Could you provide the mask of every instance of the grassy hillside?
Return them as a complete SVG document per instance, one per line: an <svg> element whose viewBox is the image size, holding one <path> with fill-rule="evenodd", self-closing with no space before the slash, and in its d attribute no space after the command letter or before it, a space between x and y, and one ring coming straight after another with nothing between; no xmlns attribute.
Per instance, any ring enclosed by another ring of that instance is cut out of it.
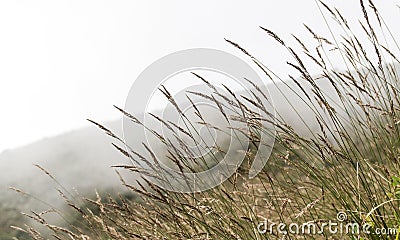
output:
<svg viewBox="0 0 400 240"><path fill-rule="evenodd" d="M332 18L341 30L329 36L319 36L317 31L305 27L316 45L306 46L296 37L297 46L290 46L272 31L263 27L259 30L276 40L277 45L293 57L287 61L301 77L297 79L291 77L291 82L277 83L283 79L258 60L259 53L250 53L233 41L227 41L253 61L269 80L276 83L273 87L283 99L290 94L298 96L297 102L288 102L284 111L291 110L290 116L278 110L276 114L268 113L260 99L250 100L234 94L222 97L216 90L209 99L221 109L221 115L228 108L239 114L230 116L228 121L246 122L251 129L244 132L250 147L236 150L246 152L246 159L231 178L223 184L210 190L193 194L169 192L147 181L153 176L146 172L149 168L128 165L118 166L117 169L134 173L141 172L145 177L135 184L122 180L124 185L135 197L98 195L82 204L65 195L65 199L72 209L78 213L80 221L73 221L61 228L50 224L42 215L33 216L37 221L52 231L58 239L283 239L399 239L400 217L400 132L399 61L397 57L400 49L394 44L387 45L390 34L372 1L360 1L360 8L364 16L356 26L352 26L340 12L333 7L320 3L326 18ZM183 143L176 145L154 133L159 139L159 144L169 150L169 158L181 171L192 171L192 166L203 167L202 163L226 151L221 145L217 147L218 153L192 158L190 149ZM260 137L261 133L270 134L272 129L266 127L266 122L272 123L276 132L276 140L271 157L262 172L254 179L248 179L248 170L260 145L265 144ZM153 155L139 156L135 149L120 149L120 153L133 161L140 160L143 166ZM327 230L325 223L330 221L352 227L350 232L333 232ZM339 56L348 68L343 71L336 70L331 61L334 56ZM190 129L180 129L160 120L177 137L179 132L194 134ZM118 144L123 145L123 141L104 126L97 125ZM304 224L315 224L299 233L292 232L291 225L304 226ZM319 67L320 74L314 76L308 72L309 63ZM26 233L37 239L41 239L40 233L27 227ZM164 170L152 165L156 170L156 178L165 179ZM363 35L354 35L354 27L365 29ZM295 121L304 121L303 128L299 128ZM261 118L259 111L266 113L270 118ZM122 111L126 116L135 122L135 117ZM296 108L300 102L306 110ZM263 224L273 226L270 232ZM315 129L309 118L318 125ZM327 84L333 91L325 91ZM256 86L254 91L262 94ZM365 225L369 229L360 229Z"/></svg>

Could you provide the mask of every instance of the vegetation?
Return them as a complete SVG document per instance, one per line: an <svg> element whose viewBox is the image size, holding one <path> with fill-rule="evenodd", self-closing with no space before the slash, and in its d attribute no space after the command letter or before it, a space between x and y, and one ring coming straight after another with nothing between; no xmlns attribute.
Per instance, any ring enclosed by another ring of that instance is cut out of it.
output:
<svg viewBox="0 0 400 240"><path fill-rule="evenodd" d="M377 234L380 229L400 229L400 134L399 130L400 116L399 78L397 53L400 49L389 46L390 32L372 1L365 2L361 0L360 4L364 17L359 23L364 31L362 36L354 34L353 28L337 9L319 2L325 18L333 17L342 32L333 32L330 37L323 37L308 27L305 28L315 40L316 46L306 46L299 37L294 37L300 46L300 50L286 44L284 40L268 29L261 28L294 58L287 63L300 74L300 80L293 79L297 87L292 89L315 114L320 129L309 136L302 136L277 112L272 120L260 118L256 110L265 111L261 100L253 101L234 95L217 98L217 91L212 99L224 115L224 109L230 109L238 113L235 117L230 116L230 121L243 121L252 126L247 136L252 146L246 150L247 160L226 183L204 192L191 194L168 192L143 178L136 186L121 181L137 198L103 196L99 194L93 199L86 199L87 204L80 205L65 197L72 208L79 213L82 220L62 228L49 224L38 214L35 219L52 231L53 235L60 239L279 239L283 237L276 227L273 232L260 233L260 223L285 223L287 232L291 223L322 223L331 220L345 224L356 223L360 226L369 225L369 232L353 232L340 234L327 231L319 234L293 234L288 232L286 237L290 239L399 239L399 233ZM273 152L266 167L256 178L249 180L247 176L255 151L260 145L260 132L271 130L264 128L266 120L274 124L277 136ZM169 148L170 158L181 171L193 170L192 166L207 159L191 159L189 149L182 145L176 146L160 136L160 143ZM227 41L248 57L264 72L266 77L277 85L282 79L241 46L229 40ZM331 97L318 86L321 78L326 79L335 90L339 103L331 104ZM116 148L132 160L146 162L146 157L140 156L132 149L125 150L116 144ZM336 70L331 63L331 56L339 56L348 68L343 71ZM40 233L28 227L25 231L35 239L42 239ZM116 166L134 172L147 173L137 166ZM97 125L120 144L125 143L105 127ZM308 72L309 64L319 67L320 74L313 76ZM178 132L194 133L188 129L179 129L170 124L168 128L179 136ZM135 117L120 109L127 117L140 124ZM172 98L165 89L164 94L173 102ZM311 90L305 90L306 84ZM256 86L254 92L260 91Z"/></svg>
<svg viewBox="0 0 400 240"><path fill-rule="evenodd" d="M12 231L11 226L13 226L26 222L23 216L19 214L16 214L16 209L12 206L8 205L3 202L4 203L0 203L0 239L10 239L14 238L25 239L29 237L27 234L17 230Z"/></svg>

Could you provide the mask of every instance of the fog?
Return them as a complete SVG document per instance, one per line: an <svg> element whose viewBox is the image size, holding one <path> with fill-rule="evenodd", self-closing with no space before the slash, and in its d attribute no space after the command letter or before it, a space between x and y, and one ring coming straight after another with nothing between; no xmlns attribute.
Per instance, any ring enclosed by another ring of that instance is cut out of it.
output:
<svg viewBox="0 0 400 240"><path fill-rule="evenodd" d="M118 118L120 114L112 108L113 104L123 106L129 88L140 72L157 59L175 51L197 47L220 49L234 54L246 60L242 53L225 42L224 38L238 42L286 80L288 73L295 73L285 64L290 56L262 31L259 26L267 27L286 39L287 43L295 44L290 34L296 34L306 43L312 43L312 38L302 25L305 23L322 35L330 36L330 32L314 0L306 1L253 1L249 3L229 0L192 2L151 0L147 1L120 1L116 2L91 0L79 1L53 1L47 0L33 1L0 1L0 93L1 125L0 151L20 147L43 138L53 136L89 125L85 119L90 118L103 122ZM391 0L376 3L389 26L397 26L399 11L396 0ZM349 22L356 24L355 18L362 16L358 1L332 1L326 3L334 3L345 15L355 17ZM392 33L398 37L398 29L392 28ZM357 28L355 33L363 31Z"/></svg>
<svg viewBox="0 0 400 240"><path fill-rule="evenodd" d="M288 79L288 74L299 75L285 63L291 57L262 31L259 26L267 27L284 38L290 38L291 32L303 38L306 44L315 44L304 29L304 22L320 34L329 36L330 32L315 1L253 1L249 3L234 1L203 1L199 2L169 1L51 1L0 1L0 107L2 111L0 123L0 201L11 203L22 201L17 210L26 212L30 209L44 210L49 207L44 202L56 207L63 207L63 201L56 190L63 187L74 194L93 194L94 190L105 191L124 191L111 165L130 163L111 145L112 139L85 119L89 118L102 123L121 136L122 132L121 114L112 105L123 107L130 87L141 71L156 60L172 52L196 47L220 49L238 56L251 63L241 52L226 42L224 38L238 42L283 79ZM280 83L284 97L273 84L268 85L275 106L285 119L303 134L316 133L319 128L314 115L296 95ZM397 0L376 3L389 26L397 26L399 10L396 6ZM332 1L348 16L361 17L358 1ZM326 80L321 79L318 84L332 97L331 102L338 102L333 89ZM19 195L9 189L10 185L27 192L35 197L15 198ZM62 186L32 165L39 164L52 174ZM343 64L333 58L333 67L344 69ZM306 129L304 123L293 109L303 117L310 129ZM399 29L391 29L395 37L399 36ZM142 143L138 141L132 148L140 147ZM310 67L310 72L316 73L316 69ZM293 88L299 90L294 84L290 83Z"/></svg>
<svg viewBox="0 0 400 240"><path fill-rule="evenodd" d="M0 178L0 189L2 201L9 201L19 194L7 188L11 186L27 192L34 197L25 198L24 203L17 208L26 211L32 209L44 211L50 205L59 208L64 205L64 201L58 193L57 189L65 190L77 196L85 196L94 194L95 190L102 191L125 192L115 171L111 166L131 163L111 145L115 140L94 125L79 129L51 138L47 138L17 149L4 151L0 156L0 168L4 171ZM274 102L274 106L281 116L301 134L308 136L319 132L319 126L315 118L316 113L309 109L306 104L299 96L304 96L288 89L299 89L293 82L268 85L268 89ZM318 80L318 85L327 95L331 97L330 102L334 107L338 107L338 114L343 114L338 106L339 100L333 88L327 80ZM122 138L122 120L116 120L109 122L103 124ZM156 155L165 151L155 139L149 143ZM57 182L52 179L39 169L32 165L38 164L52 174ZM142 142L139 140L129 147L136 150L142 148ZM137 175L125 174L129 183L133 183ZM303 87L311 96L310 86L304 82ZM221 117L217 117L215 123L226 121ZM161 115L160 111L155 111L156 115ZM211 112L202 112L206 116ZM169 116L168 112L163 116ZM285 92L283 96L280 91ZM41 200L39 202L35 197Z"/></svg>

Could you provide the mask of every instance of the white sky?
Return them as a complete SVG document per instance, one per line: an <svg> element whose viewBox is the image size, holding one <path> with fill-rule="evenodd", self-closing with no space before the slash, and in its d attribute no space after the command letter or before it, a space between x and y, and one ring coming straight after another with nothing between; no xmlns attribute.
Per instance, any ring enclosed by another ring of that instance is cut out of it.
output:
<svg viewBox="0 0 400 240"><path fill-rule="evenodd" d="M86 118L104 121L119 118L119 113L111 105L123 106L126 96L133 81L144 68L159 58L175 51L197 47L215 48L227 51L243 57L243 55L224 41L224 37L240 43L279 73L286 75L287 67L283 65L289 57L257 27L264 26L285 37L292 33L301 35L305 33L302 23L306 23L321 33L326 33L327 29L324 23L314 0L295 1L291 0L259 0L255 1L210 0L196 1L148 0L144 1L132 0L108 1L99 0L47 1L16 0L0 2L0 150L18 147L33 141L89 125ZM397 30L399 15L398 0L384 0L377 4L393 30ZM357 0L335 0L336 4L348 18L360 13Z"/></svg>

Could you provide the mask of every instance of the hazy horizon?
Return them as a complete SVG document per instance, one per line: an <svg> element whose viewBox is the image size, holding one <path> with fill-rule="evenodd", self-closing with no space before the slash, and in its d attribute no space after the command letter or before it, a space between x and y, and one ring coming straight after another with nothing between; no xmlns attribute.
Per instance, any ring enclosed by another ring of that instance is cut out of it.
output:
<svg viewBox="0 0 400 240"><path fill-rule="evenodd" d="M145 2L123 1L116 3L101 1L71 1L67 2L37 1L0 2L0 29L3 35L0 41L0 77L2 84L0 91L0 106L2 110L0 151L17 148L42 139L89 126L87 117L103 123L120 117L119 113L111 105L123 106L130 87L141 71L154 61L163 56L179 50L197 47L214 48L226 51L247 60L243 54L225 42L224 37L239 43L279 74L284 77L292 70L284 64L289 57L257 26L264 26L287 38L293 33L301 36L307 33L302 25L304 23L315 29L322 35L330 34L314 1L295 2L291 1L256 1L251 4L239 3L233 4L229 1L190 3L175 1L154 1ZM394 25L400 8L395 7L397 0L383 3L376 3L389 25ZM335 1L336 5L347 15L351 13L361 15L357 1ZM398 32L392 32L397 37Z"/></svg>
<svg viewBox="0 0 400 240"><path fill-rule="evenodd" d="M279 75L287 78L287 73L294 73L285 63L289 56L257 26L267 27L286 38L290 38L290 33L307 36L303 40L311 39L304 28L303 22L322 35L328 35L329 31L314 1L295 2L291 1L257 1L249 4L226 1L193 3L184 3L177 1L166 2L153 0L144 2L124 1L117 3L102 1L71 1L67 2L37 1L0 2L0 29L4 37L0 38L0 77L2 84L0 91L0 106L2 110L0 151L17 148L41 139L54 136L91 125L85 119L90 118L100 122L104 122L119 118L120 114L111 105L123 106L130 87L140 72L153 62L163 56L179 50L198 47L222 49L248 61L242 53L223 40L227 38L240 43ZM389 25L395 23L399 11L394 0L376 3ZM354 14L362 16L357 1L341 1L335 3L345 15ZM310 13L304 15L304 10ZM395 36L400 33L392 32Z"/></svg>

